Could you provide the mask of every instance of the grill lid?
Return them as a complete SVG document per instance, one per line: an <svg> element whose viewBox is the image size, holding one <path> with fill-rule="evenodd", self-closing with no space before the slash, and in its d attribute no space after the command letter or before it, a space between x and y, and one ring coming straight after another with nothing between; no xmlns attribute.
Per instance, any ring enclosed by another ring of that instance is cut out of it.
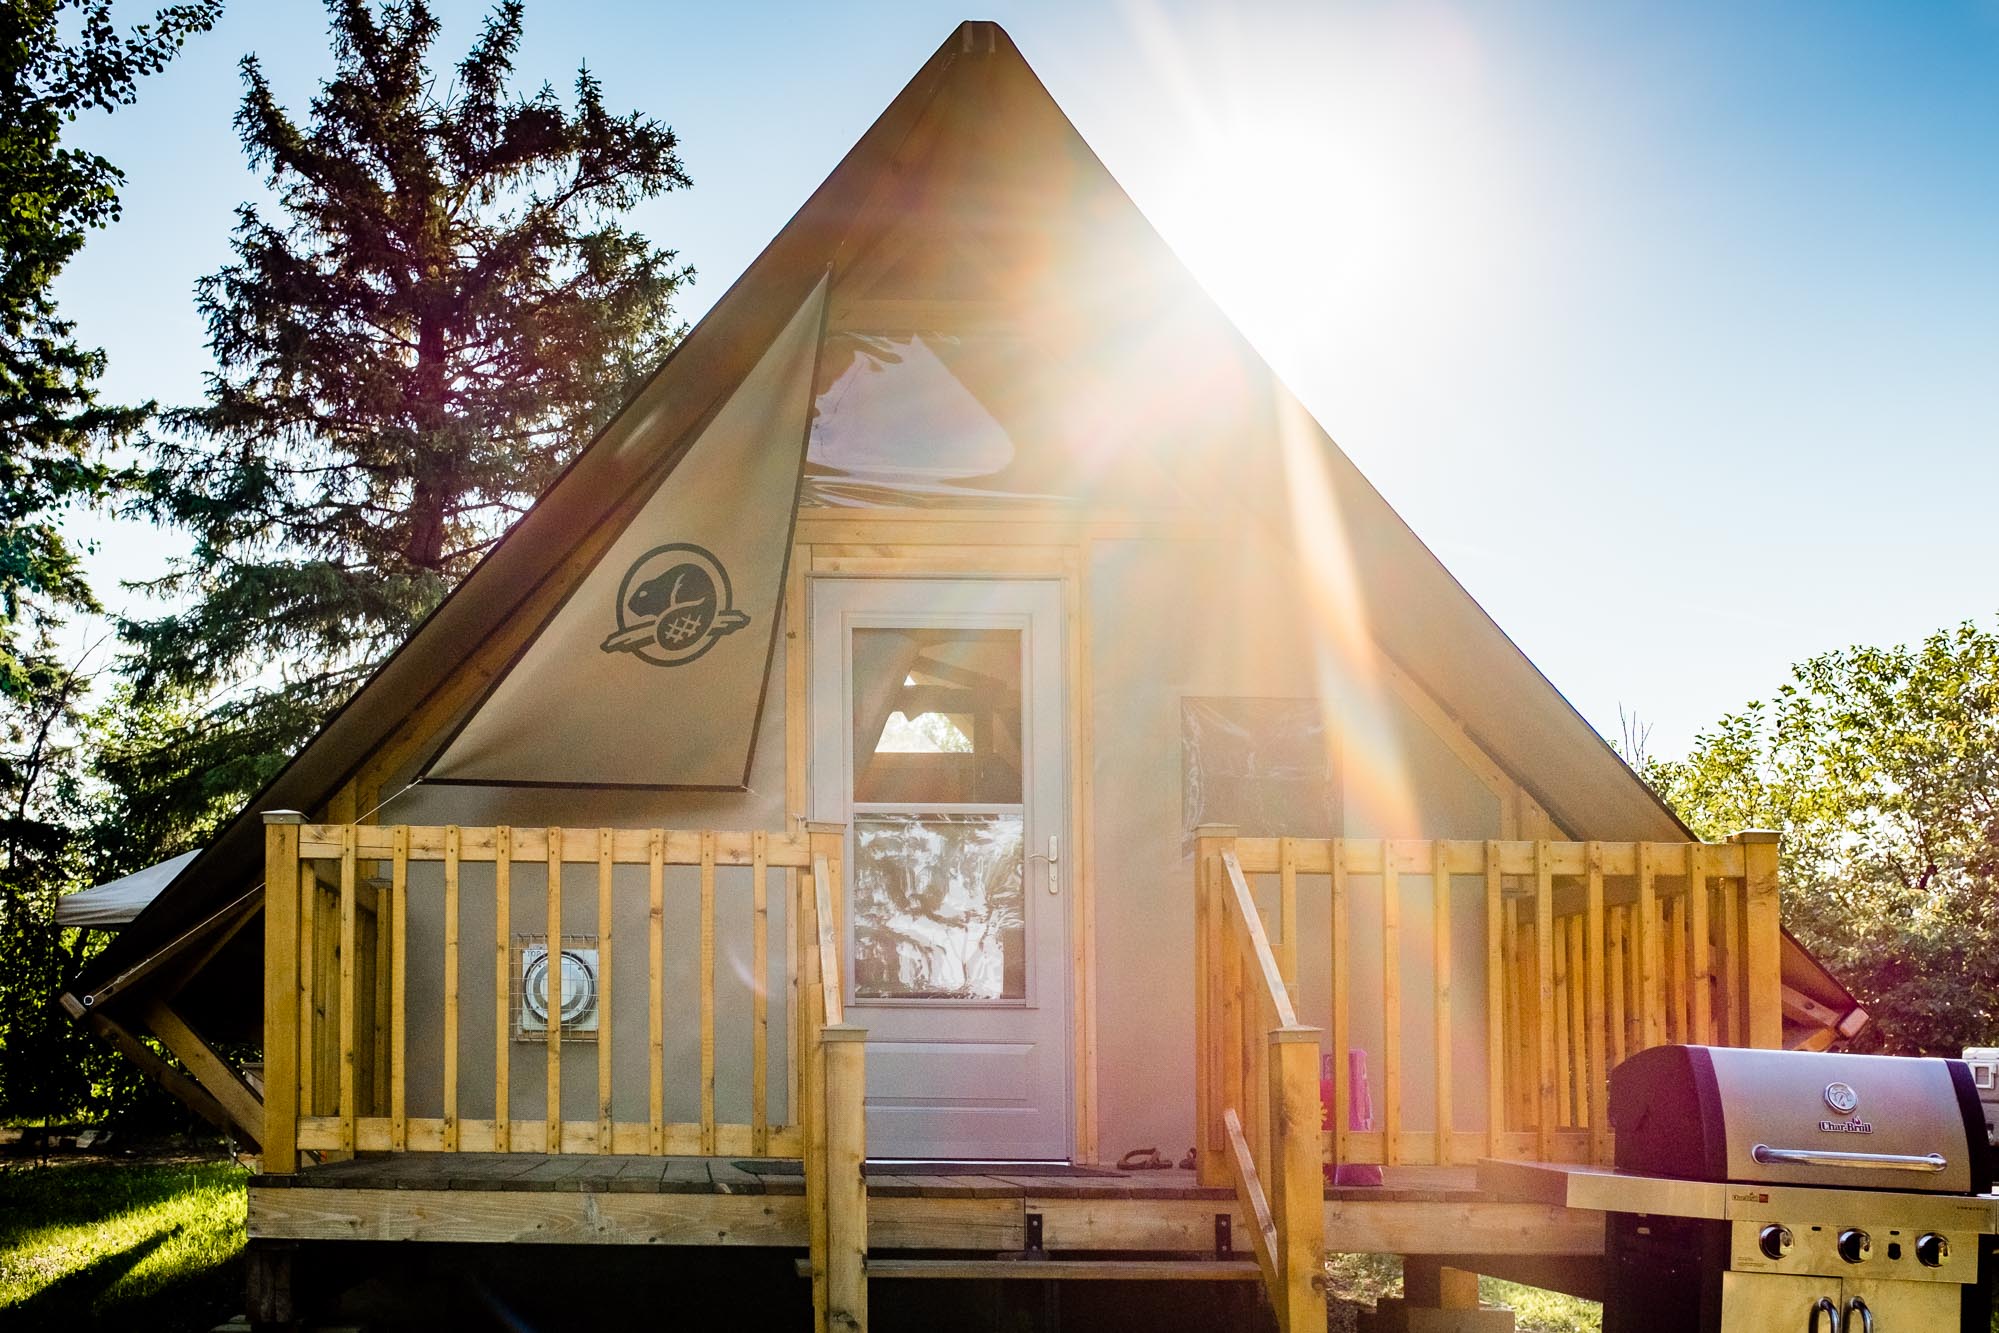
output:
<svg viewBox="0 0 1999 1333"><path fill-rule="evenodd" d="M1956 1060L1666 1045L1642 1051L1611 1072L1609 1111L1620 1169L1686 1179L1966 1194L1982 1192L1991 1182L1983 1124L1970 1071Z"/></svg>

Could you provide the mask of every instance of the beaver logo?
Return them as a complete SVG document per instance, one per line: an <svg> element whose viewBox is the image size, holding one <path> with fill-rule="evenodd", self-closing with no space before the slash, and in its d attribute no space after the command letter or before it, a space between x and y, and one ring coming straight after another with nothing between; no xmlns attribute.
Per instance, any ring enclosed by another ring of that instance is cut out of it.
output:
<svg viewBox="0 0 1999 1333"><path fill-rule="evenodd" d="M618 628L600 645L605 653L628 652L651 664L674 667L698 659L721 638L747 625L751 617L733 608L731 586L725 569L711 552L694 544L676 543L650 549L631 566L621 582L615 610Z"/></svg>

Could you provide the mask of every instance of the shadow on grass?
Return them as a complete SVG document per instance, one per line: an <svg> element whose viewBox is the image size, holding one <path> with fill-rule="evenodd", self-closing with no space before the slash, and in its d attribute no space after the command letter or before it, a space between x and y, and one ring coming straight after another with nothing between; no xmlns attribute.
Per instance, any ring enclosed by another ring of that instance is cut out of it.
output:
<svg viewBox="0 0 1999 1333"><path fill-rule="evenodd" d="M241 1304L241 1223L229 1217L235 1168L216 1165L91 1164L0 1170L0 1278L1 1301L11 1294L14 1304L0 1304L0 1330L53 1328L104 1333L130 1329L175 1333L208 1329ZM82 1261L38 1288L29 1275L39 1266L64 1266L66 1251Z"/></svg>

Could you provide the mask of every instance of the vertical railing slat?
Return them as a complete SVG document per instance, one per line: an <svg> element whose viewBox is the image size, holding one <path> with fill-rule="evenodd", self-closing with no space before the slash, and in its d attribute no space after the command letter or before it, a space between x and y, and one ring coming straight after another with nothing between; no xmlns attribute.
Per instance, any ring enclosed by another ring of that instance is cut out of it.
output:
<svg viewBox="0 0 1999 1333"><path fill-rule="evenodd" d="M1683 1043L1692 1041L1687 1020L1689 1010L1687 954L1688 947L1686 894L1678 894L1671 897L1665 904L1665 941L1668 952L1668 1041Z"/></svg>
<svg viewBox="0 0 1999 1333"><path fill-rule="evenodd" d="M316 1116L319 1112L317 1077L319 1030L318 998L315 972L320 940L319 903L320 893L316 870L304 863L299 878L300 918L298 976L299 1010L297 1039L300 1045L299 1066L299 1107L301 1116Z"/></svg>
<svg viewBox="0 0 1999 1333"><path fill-rule="evenodd" d="M442 1068L443 1090L443 1139L445 1152L457 1152L459 1136L458 1083L460 905L460 874L461 830L455 825L446 827L444 849L444 1006Z"/></svg>
<svg viewBox="0 0 1999 1333"><path fill-rule="evenodd" d="M561 1063L562 903L563 829L551 826L547 830L547 867L544 972L547 995L544 1006L546 1016L545 1151L552 1155L564 1151Z"/></svg>
<svg viewBox="0 0 1999 1333"><path fill-rule="evenodd" d="M1331 840L1330 975L1332 1014L1331 1054L1334 1094L1332 1121L1336 1162L1351 1161L1349 1118L1352 1093L1349 1063L1350 1039L1350 911L1344 838Z"/></svg>
<svg viewBox="0 0 1999 1333"><path fill-rule="evenodd" d="M1607 1111L1606 1018L1605 916L1602 845L1591 841L1586 850L1586 964L1588 1049L1587 1053L1588 1101L1595 1161L1603 1164L1608 1161L1610 1140Z"/></svg>
<svg viewBox="0 0 1999 1333"><path fill-rule="evenodd" d="M1540 1160L1553 1160L1553 1135L1556 1125L1555 1007L1554 960L1553 874L1549 843L1537 840L1534 847L1536 885L1534 942L1536 953L1536 999L1538 1103L1537 1110L1537 1149Z"/></svg>
<svg viewBox="0 0 1999 1333"><path fill-rule="evenodd" d="M768 928L767 877L768 837L763 830L752 832L752 973L753 977L751 1117L752 1153L758 1157L767 1156L769 1139L768 1100Z"/></svg>
<svg viewBox="0 0 1999 1333"><path fill-rule="evenodd" d="M715 875L716 839L713 830L704 830L700 836L700 1118L701 1151L705 1156L716 1153L715 1064Z"/></svg>
<svg viewBox="0 0 1999 1333"><path fill-rule="evenodd" d="M1451 940L1451 901L1452 879L1446 842L1439 840L1432 844L1434 902L1433 939L1434 946L1435 1032L1436 1062L1435 1085L1436 1164L1448 1165L1452 1159L1454 1109L1452 1079L1453 1036L1451 991L1452 973Z"/></svg>
<svg viewBox="0 0 1999 1333"><path fill-rule="evenodd" d="M511 827L503 825L494 828L495 850L495 983L494 1150L503 1153L511 1151L510 1070L512 1014L510 1001L513 964L511 953L511 876L513 840Z"/></svg>
<svg viewBox="0 0 1999 1333"><path fill-rule="evenodd" d="M393 1030L391 1048L391 1149L396 1152L407 1151L407 1058L408 1054L407 1009L407 915L409 826L397 825L391 833L391 899L392 905L391 978L391 1020Z"/></svg>
<svg viewBox="0 0 1999 1333"><path fill-rule="evenodd" d="M1570 1127L1579 1123L1575 1111L1574 1040L1577 1035L1571 1007L1572 996L1580 994L1581 978L1573 976L1570 949L1569 917L1557 917L1554 921L1554 963L1556 1055L1555 1078L1558 1101L1558 1127Z"/></svg>
<svg viewBox="0 0 1999 1333"><path fill-rule="evenodd" d="M1487 1157L1501 1156L1500 1136L1504 1130L1507 1092L1507 1051L1505 1039L1506 1003L1503 902L1503 889L1498 844L1488 840L1483 847L1486 943Z"/></svg>
<svg viewBox="0 0 1999 1333"><path fill-rule="evenodd" d="M1299 986L1297 927L1296 844L1292 837L1282 837L1279 846L1279 877L1280 881L1279 926L1281 937L1277 953L1281 976L1296 1008Z"/></svg>
<svg viewBox="0 0 1999 1333"><path fill-rule="evenodd" d="M391 933L389 916L391 899L387 883L379 879L379 862L375 862L376 871L375 946L373 965L373 1012L374 1020L370 1115L385 1116L388 1107L390 1070L389 1042L391 1033L390 978Z"/></svg>
<svg viewBox="0 0 1999 1333"><path fill-rule="evenodd" d="M1722 926L1722 988L1725 1020L1724 1039L1727 1045L1739 1047L1746 1044L1746 1027L1743 1016L1745 990L1742 971L1741 934L1741 906L1738 881L1728 877L1717 877L1717 888L1721 903L1720 913Z"/></svg>
<svg viewBox="0 0 1999 1333"><path fill-rule="evenodd" d="M338 1087L341 1151L354 1152L358 1094L357 1039L358 997L356 963L358 928L358 873L355 827L351 825L344 826L339 887L339 995L338 1036L339 1046Z"/></svg>
<svg viewBox="0 0 1999 1333"><path fill-rule="evenodd" d="M1400 882L1394 842L1385 839L1381 841L1383 924L1383 1032L1382 1123L1385 1164L1400 1164L1402 1031L1401 1026L1401 971Z"/></svg>
<svg viewBox="0 0 1999 1333"><path fill-rule="evenodd" d="M598 1093L597 1152L608 1154L613 1150L613 994L612 971L613 929L614 829L599 828L597 867L597 912L599 992L596 1058Z"/></svg>
<svg viewBox="0 0 1999 1333"><path fill-rule="evenodd" d="M1690 947L1692 951L1691 987L1693 1042L1713 1045L1716 1040L1713 1020L1710 905L1705 850L1701 844L1689 843L1687 847L1687 867Z"/></svg>
<svg viewBox="0 0 1999 1333"><path fill-rule="evenodd" d="M654 1155L664 1154L664 1014L663 935L664 829L655 828L648 832L648 1069L648 1121L650 1150Z"/></svg>
<svg viewBox="0 0 1999 1333"><path fill-rule="evenodd" d="M1589 1042L1587 1011L1587 976L1585 954L1585 923L1583 914L1572 914L1566 918L1567 966L1570 978L1568 999L1571 1041L1574 1112L1571 1123L1578 1128L1589 1128L1590 1102L1588 1091L1589 1071L1587 1057Z"/></svg>
<svg viewBox="0 0 1999 1333"><path fill-rule="evenodd" d="M1636 847L1638 883L1636 914L1639 937L1639 981L1642 1019L1643 1049L1665 1044L1662 933L1656 892L1652 842L1639 842Z"/></svg>
<svg viewBox="0 0 1999 1333"><path fill-rule="evenodd" d="M1524 1055L1525 1015L1523 1001L1524 971L1521 952L1523 945L1519 923L1518 900L1505 898L1502 903L1504 938L1503 945L1505 974L1507 1090L1507 1128L1514 1124L1525 1125L1531 1118L1530 1107L1533 1094L1527 1075L1527 1062Z"/></svg>
<svg viewBox="0 0 1999 1333"><path fill-rule="evenodd" d="M1610 909L1608 929L1608 1016L1609 1058L1612 1066L1623 1063L1627 1052L1625 996L1628 984L1627 975L1626 929L1628 916L1626 908L1621 905Z"/></svg>

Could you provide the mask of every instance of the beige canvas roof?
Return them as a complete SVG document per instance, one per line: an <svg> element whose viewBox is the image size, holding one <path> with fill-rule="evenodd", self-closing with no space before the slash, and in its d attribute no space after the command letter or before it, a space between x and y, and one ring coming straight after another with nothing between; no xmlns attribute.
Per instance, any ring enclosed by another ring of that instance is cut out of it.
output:
<svg viewBox="0 0 1999 1333"><path fill-rule="evenodd" d="M1078 134L997 24L963 23L912 79L819 188L620 413L371 680L94 963L77 993L101 986L227 905L261 874L261 810L318 808L470 652L553 579L582 577L564 566L577 534L624 522L659 486L829 273L837 318L845 276L869 264L893 287L895 252L882 241L919 218L938 235L988 236L1035 251L1029 300L1066 302L1082 314L1050 336L1133 342L1186 328L1225 352L1232 372L1192 428L1274 432L1279 421L1301 421L1320 450L1370 632L1383 651L1439 699L1474 741L1506 769L1571 838L1682 839L1691 834L1500 629L1308 415L1206 296ZM1845 1014L1853 1000L1794 943L1787 944L1786 981ZM915 286L943 280L917 267L907 281ZM976 139L978 152L950 150Z"/></svg>

